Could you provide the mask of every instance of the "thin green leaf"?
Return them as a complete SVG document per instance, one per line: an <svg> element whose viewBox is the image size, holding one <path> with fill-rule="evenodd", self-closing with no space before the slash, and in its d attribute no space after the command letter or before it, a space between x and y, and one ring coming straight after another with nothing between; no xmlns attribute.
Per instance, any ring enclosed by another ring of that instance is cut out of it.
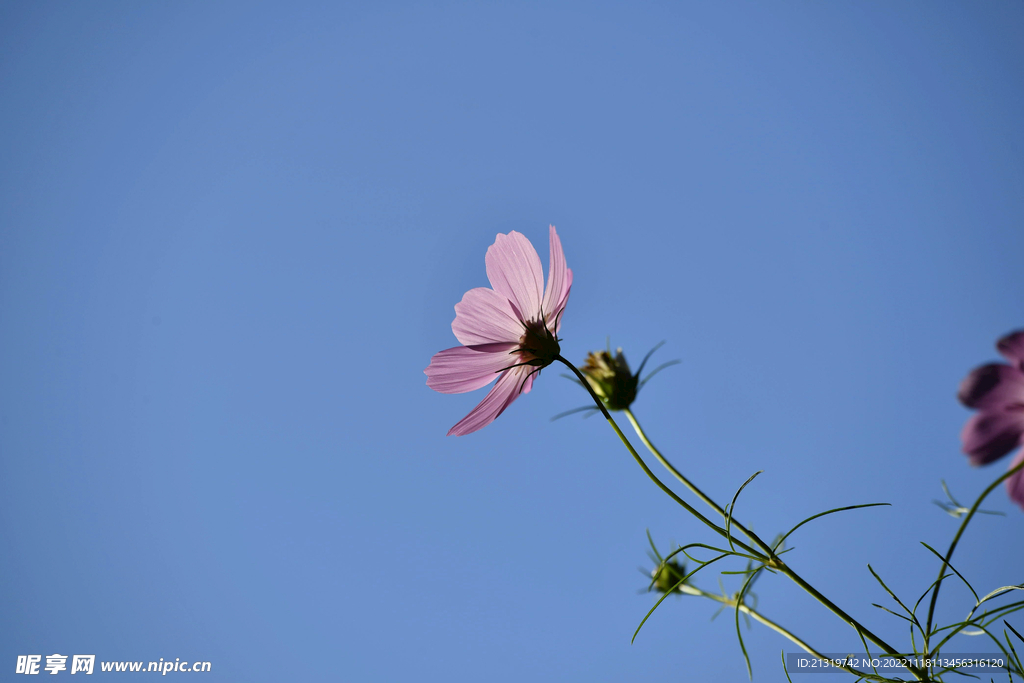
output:
<svg viewBox="0 0 1024 683"><path fill-rule="evenodd" d="M733 540L730 529L735 505L738 498L746 486L754 480L759 474L763 473L763 469L750 476L739 488L735 494L730 504L727 508L726 522L725 529L727 538L729 542L730 548L734 550Z"/></svg>
<svg viewBox="0 0 1024 683"><path fill-rule="evenodd" d="M785 654L784 650L781 651L782 662L784 670L788 683L792 683L792 680L789 674L788 669L786 665Z"/></svg>
<svg viewBox="0 0 1024 683"><path fill-rule="evenodd" d="M761 575L762 574L756 573L755 574L752 579L748 588L748 592L753 589L754 584L757 582ZM761 568L767 570L768 568L764 565L762 565ZM754 599L755 605L756 608L756 595L751 597L755 598Z"/></svg>
<svg viewBox="0 0 1024 683"><path fill-rule="evenodd" d="M1019 585L1010 585L1001 587L994 590L979 600L978 601L979 605L990 599L997 597L1012 590L1024 590L1024 584Z"/></svg>
<svg viewBox="0 0 1024 683"><path fill-rule="evenodd" d="M887 593L910 615L911 619L907 620L917 624L917 619L913 612L906 607L903 603L885 583L877 573L873 569L869 563L868 568L871 573L876 579Z"/></svg>
<svg viewBox="0 0 1024 683"><path fill-rule="evenodd" d="M989 612L985 612L982 616L986 618L991 617L985 624L989 624L1002 617L1008 616L1010 614L1024 609L1024 604L1020 603L1012 603L1009 605L1003 606Z"/></svg>
<svg viewBox="0 0 1024 683"><path fill-rule="evenodd" d="M862 504L842 507L833 509L816 514L802 521L781 537L777 543L772 548L778 548L792 533L805 524L816 519L833 513L855 509L882 506L892 506L888 503L875 503L871 504Z"/></svg>
<svg viewBox="0 0 1024 683"><path fill-rule="evenodd" d="M649 529L646 529L646 534L650 545L655 555L658 559L659 563L664 563L666 559L663 559L658 551L651 535Z"/></svg>
<svg viewBox="0 0 1024 683"><path fill-rule="evenodd" d="M955 518L959 518L969 511L969 508L965 507L954 498L944 480L940 480L940 483L949 503L935 500L931 501L949 514ZM976 511L977 514L987 514L992 515L1005 516L1005 513L998 511L979 510Z"/></svg>
<svg viewBox="0 0 1024 683"><path fill-rule="evenodd" d="M631 644L634 642L636 637L644 624L657 608L669 595L673 593L687 580L693 575L708 565L713 563L728 556L724 554L709 561L698 567L684 576L668 591L662 596L648 612L638 626L631 640Z"/></svg>
<svg viewBox="0 0 1024 683"><path fill-rule="evenodd" d="M964 509L953 506L948 503L933 499L931 502L951 516L958 519L964 511Z"/></svg>
<svg viewBox="0 0 1024 683"><path fill-rule="evenodd" d="M741 557L749 560L760 561L762 559L742 553L720 548L702 543L691 543L680 547L665 556L664 561L671 559L681 552L692 561L698 563L702 561L694 557L685 551L695 547L699 547L720 553L724 553L731 556Z"/></svg>
<svg viewBox="0 0 1024 683"><path fill-rule="evenodd" d="M674 593L677 588L683 584L684 579L680 579L671 589L663 594L645 616L634 633L630 643L633 643L641 628L650 616L670 594Z"/></svg>
<svg viewBox="0 0 1024 683"><path fill-rule="evenodd" d="M1014 661L1019 671L1022 667L1022 664L1019 656L1016 652L1015 647L1004 629L1004 637L1013 655ZM1009 623L1004 620L1004 624L1010 628L1017 637L1023 641L1024 640Z"/></svg>
<svg viewBox="0 0 1024 683"><path fill-rule="evenodd" d="M1024 600L1003 605L990 611L987 610L975 618L974 613L979 605L973 608L965 620L933 630L932 634L937 634L947 630L951 630L934 649L935 652L939 651L943 645L964 628L969 625L984 628L999 619L1024 608ZM981 635L980 631L973 635Z"/></svg>
<svg viewBox="0 0 1024 683"><path fill-rule="evenodd" d="M985 635L988 635L991 640L998 646L1001 651L1012 664L1012 659L1013 659L1010 652L1004 647L1002 641L986 630L982 629ZM1013 673L1010 667L1005 667L1009 675ZM1022 673L1018 668L1017 673Z"/></svg>
<svg viewBox="0 0 1024 683"><path fill-rule="evenodd" d="M735 623L737 635L742 652L744 656L748 672L748 676L752 681L752 669L748 652L746 650L741 631L739 618L743 604L743 598L746 591L756 575L756 573L748 578L737 595L735 609Z"/></svg>
<svg viewBox="0 0 1024 683"><path fill-rule="evenodd" d="M1010 630L1012 632L1017 636L1017 638L1024 642L1024 637L1011 625L1004 619L1003 622Z"/></svg>
<svg viewBox="0 0 1024 683"><path fill-rule="evenodd" d="M965 677L973 678L979 680L981 680L979 676L960 671L953 667L947 667L939 671L938 675L949 673Z"/></svg>
<svg viewBox="0 0 1024 683"><path fill-rule="evenodd" d="M681 360L673 360L664 363L659 366L639 382L637 387L637 391L643 388L648 381L661 371L667 368L681 363Z"/></svg>
<svg viewBox="0 0 1024 683"><path fill-rule="evenodd" d="M936 550L926 543L922 541L921 544L943 561L944 565L952 571L964 582L975 597L976 603L981 603L978 595L969 582L939 553Z"/></svg>
<svg viewBox="0 0 1024 683"><path fill-rule="evenodd" d="M953 496L950 491L944 479L941 479L940 482L942 488L947 497L952 504L958 507L963 507Z"/></svg>
<svg viewBox="0 0 1024 683"><path fill-rule="evenodd" d="M940 578L936 579L924 592L919 598L916 602L913 611L916 615L916 610L920 604L923 600L937 583L945 578L948 578L951 574L940 575Z"/></svg>
<svg viewBox="0 0 1024 683"><path fill-rule="evenodd" d="M636 374L638 376L642 373L645 366L648 361L655 351L666 343L664 340L657 344L646 354L639 367ZM609 341L608 352L611 353L610 348L610 339Z"/></svg>
<svg viewBox="0 0 1024 683"><path fill-rule="evenodd" d="M554 416L549 420L552 422L576 413L586 411L595 411L599 410L593 405L583 406L566 411L565 411Z"/></svg>
<svg viewBox="0 0 1024 683"><path fill-rule="evenodd" d="M912 624L914 623L913 620L904 615L895 612L883 606L876 603L870 603L875 607L883 610L899 618L907 621Z"/></svg>
<svg viewBox="0 0 1024 683"><path fill-rule="evenodd" d="M638 567L638 569L649 581L648 585L645 592L651 592L656 584L657 578L657 569L649 572L642 567Z"/></svg>
<svg viewBox="0 0 1024 683"><path fill-rule="evenodd" d="M864 646L865 652L869 661L873 661L870 652L867 642L862 632L859 627L854 626L855 629ZM873 673L877 676L878 674L877 670L872 663L872 669Z"/></svg>

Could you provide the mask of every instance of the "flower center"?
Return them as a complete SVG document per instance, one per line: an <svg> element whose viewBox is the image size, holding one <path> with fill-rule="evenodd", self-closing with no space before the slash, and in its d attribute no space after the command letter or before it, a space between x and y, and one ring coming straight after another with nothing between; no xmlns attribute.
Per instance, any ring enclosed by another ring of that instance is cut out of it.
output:
<svg viewBox="0 0 1024 683"><path fill-rule="evenodd" d="M559 355L560 351L558 340L542 321L530 321L525 324L525 331L519 341L518 351L522 363L539 367L544 367L554 362Z"/></svg>

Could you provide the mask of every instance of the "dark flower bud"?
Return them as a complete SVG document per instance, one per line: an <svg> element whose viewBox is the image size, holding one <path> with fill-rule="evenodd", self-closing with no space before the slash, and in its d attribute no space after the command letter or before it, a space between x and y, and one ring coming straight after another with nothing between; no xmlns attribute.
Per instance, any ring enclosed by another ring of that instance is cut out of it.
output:
<svg viewBox="0 0 1024 683"><path fill-rule="evenodd" d="M664 342L661 342L649 351L641 363L636 375L633 375L620 347L613 356L610 350L589 353L581 370L594 392L608 410L617 411L628 409L645 383L664 368L677 364L679 360L674 360L664 363L641 379L644 368L652 355Z"/></svg>
<svg viewBox="0 0 1024 683"><path fill-rule="evenodd" d="M666 562L660 563L651 573L653 579L651 588L661 593L666 593L674 589L678 590L678 584L686 574L685 565L677 562L673 558Z"/></svg>
<svg viewBox="0 0 1024 683"><path fill-rule="evenodd" d="M614 356L608 351L593 352L589 353L584 365L581 369L596 394L609 410L623 410L629 407L636 398L640 376L632 374L620 347Z"/></svg>

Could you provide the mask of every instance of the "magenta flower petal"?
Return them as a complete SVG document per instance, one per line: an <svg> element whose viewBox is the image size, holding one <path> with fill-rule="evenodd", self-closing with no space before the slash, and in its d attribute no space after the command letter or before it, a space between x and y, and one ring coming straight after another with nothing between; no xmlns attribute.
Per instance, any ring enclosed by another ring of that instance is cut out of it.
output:
<svg viewBox="0 0 1024 683"><path fill-rule="evenodd" d="M1024 468L1007 479L1005 483L1009 497L1019 506L1024 510ZM1022 449L1011 462L1010 469L1019 464L1024 460L1024 449Z"/></svg>
<svg viewBox="0 0 1024 683"><path fill-rule="evenodd" d="M530 372L524 373L527 375L525 380L523 382L522 387L519 393L522 394L526 394L530 392L532 388L534 380L539 376L540 372L539 370L536 372ZM527 367L526 370L530 370L532 368Z"/></svg>
<svg viewBox="0 0 1024 683"><path fill-rule="evenodd" d="M1024 371L1024 330L1020 330L1012 333L1000 339L997 343L997 350L1020 369Z"/></svg>
<svg viewBox="0 0 1024 683"><path fill-rule="evenodd" d="M518 232L497 235L485 258L487 274L493 289L479 288L468 291L455 307L456 317L452 324L453 333L464 346L443 351L435 355L426 369L428 387L444 393L459 393L481 388L497 376L497 381L483 401L449 431L449 435L459 436L475 432L493 421L522 393L529 393L540 370L561 358L557 334L572 282L572 271L568 269L556 229L551 225L549 232L551 254L548 284L545 291L540 259L530 242Z"/></svg>
<svg viewBox="0 0 1024 683"><path fill-rule="evenodd" d="M962 382L958 391L958 398L965 406L978 409L1002 407L1012 404L1024 405L1024 372L1005 364L995 363L975 368Z"/></svg>
<svg viewBox="0 0 1024 683"><path fill-rule="evenodd" d="M523 326L508 299L491 289L485 288L476 288L468 291L460 302L455 305L456 317L452 324L452 330L459 342L465 345L503 343L518 340L523 332Z"/></svg>
<svg viewBox="0 0 1024 683"><path fill-rule="evenodd" d="M516 308L521 320L526 321L540 314L541 310L543 286L543 273L540 259L535 249L526 237L515 231L505 234L497 234L495 243L488 249L485 258L486 272L492 287L496 292L506 297Z"/></svg>
<svg viewBox="0 0 1024 683"><path fill-rule="evenodd" d="M515 356L510 353L517 345L513 343L503 343L456 347L444 350L432 356L430 364L424 371L427 376L427 386L441 393L462 393L481 388L497 378L500 372L517 362Z"/></svg>
<svg viewBox="0 0 1024 683"><path fill-rule="evenodd" d="M971 465L980 465L989 463L1006 455L1020 444L1024 429L1024 409L994 409L982 411L971 417L965 425L961 434L964 452L970 456Z"/></svg>
<svg viewBox="0 0 1024 683"><path fill-rule="evenodd" d="M557 303L553 312L553 316L555 320L555 332L557 333L560 327L562 320L562 314L567 304L572 285L573 275L571 269L567 269L563 294L561 300Z"/></svg>
<svg viewBox="0 0 1024 683"><path fill-rule="evenodd" d="M1024 330L1018 330L998 340L996 349L1014 365L989 364L976 368L961 382L957 396L965 405L979 410L964 426L961 436L964 451L970 458L971 465L983 465L1000 458L1024 444ZM1018 471L1005 481L1009 497L1024 510L1024 472ZM1024 461L1024 448L1012 460L1011 469Z"/></svg>
<svg viewBox="0 0 1024 683"><path fill-rule="evenodd" d="M550 249L548 281L543 300L542 308L547 320L552 321L556 318L555 312L563 301L563 297L568 293L568 285L571 281L560 240L553 224L549 229L549 239Z"/></svg>
<svg viewBox="0 0 1024 683"><path fill-rule="evenodd" d="M521 392L525 378L533 368L519 367L505 372L483 400L471 412L448 431L448 436L462 436L479 430L491 423L510 405Z"/></svg>

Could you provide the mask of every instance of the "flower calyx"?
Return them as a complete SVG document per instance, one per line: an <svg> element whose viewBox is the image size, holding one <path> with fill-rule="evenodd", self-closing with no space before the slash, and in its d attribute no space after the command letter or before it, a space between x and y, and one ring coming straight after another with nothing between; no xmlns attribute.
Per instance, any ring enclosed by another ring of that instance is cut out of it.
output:
<svg viewBox="0 0 1024 683"><path fill-rule="evenodd" d="M589 353L581 370L596 394L609 410L625 410L634 402L638 390L639 376L632 373L620 347L614 356L607 350Z"/></svg>

